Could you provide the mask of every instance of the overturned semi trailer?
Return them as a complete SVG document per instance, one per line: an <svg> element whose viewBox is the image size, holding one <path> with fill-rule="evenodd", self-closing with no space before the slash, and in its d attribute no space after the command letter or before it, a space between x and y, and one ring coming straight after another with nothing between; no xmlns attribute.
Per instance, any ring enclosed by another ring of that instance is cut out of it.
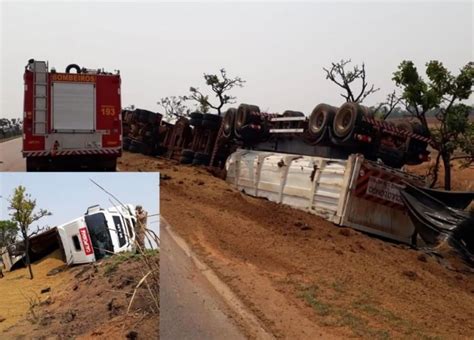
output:
<svg viewBox="0 0 474 340"><path fill-rule="evenodd" d="M338 159L246 150L239 149L229 157L226 164L227 176L226 180L240 190L252 196L263 197L275 202L289 205L318 215L338 225L351 227L366 232L409 244L414 243L415 227L410 218L400 195L400 189L405 188L405 182L424 187L424 179L366 159L362 155L354 154L345 159Z"/></svg>
<svg viewBox="0 0 474 340"><path fill-rule="evenodd" d="M53 227L29 237L29 257L31 262L38 260L49 254L60 247L60 241L57 232L57 228ZM26 255L24 243L23 241L19 241L5 247L1 250L2 260L7 271L8 271L25 266L25 255Z"/></svg>
<svg viewBox="0 0 474 340"><path fill-rule="evenodd" d="M122 252L135 250L136 226L135 206L131 204L126 204L104 209L97 205L89 207L84 215L35 235L29 238L30 247L29 252L31 263L46 256L55 250L60 248L64 260L68 265L94 262L108 255ZM24 266L25 248L23 242L18 242L5 248L2 252L2 259L6 269L8 271Z"/></svg>

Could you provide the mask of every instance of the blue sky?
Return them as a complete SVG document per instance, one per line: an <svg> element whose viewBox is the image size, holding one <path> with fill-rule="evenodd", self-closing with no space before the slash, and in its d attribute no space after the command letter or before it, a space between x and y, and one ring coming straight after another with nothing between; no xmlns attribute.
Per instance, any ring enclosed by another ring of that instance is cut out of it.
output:
<svg viewBox="0 0 474 340"><path fill-rule="evenodd" d="M69 64L76 63L83 67L111 70L120 69L122 78L122 103L156 111L161 109L156 103L161 97L188 94L190 86L205 87L202 76L204 72L214 73L224 66L230 76L238 75L247 81L244 87L231 92L242 102L259 105L262 110L280 113L287 109L297 110L309 114L318 103L325 102L336 106L341 104L340 90L326 79L322 68L327 67L334 61L350 58L356 63L366 62L367 80L382 89L368 98L363 104L376 105L396 88L391 78L401 61L405 59L413 60L421 74L425 73L425 63L431 60L440 60L456 75L460 68L473 59L473 2L437 1L389 1L273 2L107 2L0 2L0 116L16 117L22 114L23 72L28 59L46 60L60 72Z"/></svg>
<svg viewBox="0 0 474 340"><path fill-rule="evenodd" d="M159 173L147 173L137 172L135 173L0 173L0 200L1 204L0 219L9 219L7 198L11 196L16 186L21 185L26 187L27 191L37 202L38 207L49 210L54 215L45 217L34 224L32 230L35 230L37 225L42 226L46 225L53 226L67 222L82 215L89 206L99 204L103 207L109 207L113 205L109 200L110 197L88 179L94 180L124 203L140 204L151 214L159 213ZM152 221L157 221L159 217L150 217L149 222L153 230L160 225Z"/></svg>

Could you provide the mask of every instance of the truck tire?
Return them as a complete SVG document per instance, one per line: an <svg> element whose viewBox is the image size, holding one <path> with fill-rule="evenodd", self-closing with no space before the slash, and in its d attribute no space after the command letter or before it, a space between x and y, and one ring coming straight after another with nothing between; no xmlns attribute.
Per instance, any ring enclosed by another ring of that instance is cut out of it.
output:
<svg viewBox="0 0 474 340"><path fill-rule="evenodd" d="M33 158L29 157L27 157L26 160L26 171L29 172L39 171L43 170L41 166L40 162Z"/></svg>
<svg viewBox="0 0 474 340"><path fill-rule="evenodd" d="M185 157L181 156L183 157L180 157L180 163L183 164L192 164L193 162L193 158Z"/></svg>
<svg viewBox="0 0 474 340"><path fill-rule="evenodd" d="M206 153L196 152L194 156L194 158L192 164L197 165L208 165L210 160L210 155Z"/></svg>
<svg viewBox="0 0 474 340"><path fill-rule="evenodd" d="M234 132L237 137L241 138L240 129L245 125L252 123L260 123L260 117L250 113L260 113L260 110L258 106L246 104L240 104L237 111L235 118L234 127Z"/></svg>
<svg viewBox="0 0 474 340"><path fill-rule="evenodd" d="M193 159L195 154L195 152L193 150L189 149L183 149L181 153L181 157L184 157Z"/></svg>
<svg viewBox="0 0 474 340"><path fill-rule="evenodd" d="M234 126L235 116L237 112L237 109L233 108L229 108L226 112L224 117L223 120L223 136L226 138L231 138L233 134Z"/></svg>
<svg viewBox="0 0 474 340"><path fill-rule="evenodd" d="M308 143L316 145L328 138L328 131L332 126L334 117L337 111L337 107L332 106L323 103L316 106L313 110L309 118L307 130L305 131L304 138Z"/></svg>
<svg viewBox="0 0 474 340"><path fill-rule="evenodd" d="M81 73L81 68L76 64L71 64L67 66L65 71L67 72L65 73L70 73L71 69L75 69L76 71L76 73Z"/></svg>
<svg viewBox="0 0 474 340"><path fill-rule="evenodd" d="M139 153L141 151L141 147L142 143L138 141L134 140L132 140L129 147L129 151L133 153Z"/></svg>
<svg viewBox="0 0 474 340"><path fill-rule="evenodd" d="M334 118L333 122L333 126L332 132L336 138L345 139L349 137L353 134L355 128L361 120L364 114L364 110L357 103L347 102L340 107L337 111Z"/></svg>
<svg viewBox="0 0 474 340"><path fill-rule="evenodd" d="M240 130L240 139L248 146L253 145L261 141L263 137L264 133L264 128L262 125L252 124L249 124L242 126Z"/></svg>
<svg viewBox="0 0 474 340"><path fill-rule="evenodd" d="M140 110L139 121L144 124L148 123L149 122L155 118L155 113L147 110Z"/></svg>
<svg viewBox="0 0 474 340"><path fill-rule="evenodd" d="M206 113L204 114L202 119L204 120L216 122L220 122L221 118L219 115L215 114Z"/></svg>
<svg viewBox="0 0 474 340"><path fill-rule="evenodd" d="M199 112L195 111L196 112L193 112L190 114L190 118L193 119L203 119L203 114Z"/></svg>
<svg viewBox="0 0 474 340"><path fill-rule="evenodd" d="M191 118L189 122L190 125L196 127L200 127L202 125L202 121L204 120L197 118Z"/></svg>
<svg viewBox="0 0 474 340"><path fill-rule="evenodd" d="M218 130L220 126L218 121L214 121L203 119L201 122L201 126L204 128L211 130Z"/></svg>
<svg viewBox="0 0 474 340"><path fill-rule="evenodd" d="M102 168L105 171L110 172L114 172L116 171L117 159L115 158L111 159L107 159L103 161Z"/></svg>

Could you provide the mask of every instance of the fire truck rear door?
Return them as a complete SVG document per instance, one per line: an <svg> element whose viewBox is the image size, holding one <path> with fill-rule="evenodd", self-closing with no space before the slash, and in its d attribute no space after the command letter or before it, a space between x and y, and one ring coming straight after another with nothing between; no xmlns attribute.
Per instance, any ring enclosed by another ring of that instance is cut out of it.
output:
<svg viewBox="0 0 474 340"><path fill-rule="evenodd" d="M63 82L53 82L52 87L52 129L58 132L93 132L96 128L96 91L95 84L91 83Z"/></svg>

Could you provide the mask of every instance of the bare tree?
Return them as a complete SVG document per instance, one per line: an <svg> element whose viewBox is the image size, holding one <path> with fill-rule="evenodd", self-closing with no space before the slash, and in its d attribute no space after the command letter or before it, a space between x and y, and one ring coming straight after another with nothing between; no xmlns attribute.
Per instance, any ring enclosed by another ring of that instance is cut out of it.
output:
<svg viewBox="0 0 474 340"><path fill-rule="evenodd" d="M379 116L384 120L386 120L398 107L398 106L402 100L402 98L401 98L396 95L396 91L394 90L393 92L388 95L386 101L379 104L374 110L374 114Z"/></svg>
<svg viewBox="0 0 474 340"><path fill-rule="evenodd" d="M343 59L336 63L332 63L331 68L322 68L326 73L326 79L330 80L341 88L345 90L345 93L339 94L348 102L353 102L362 103L366 97L380 90L373 85L369 86L366 80L366 74L365 65L363 62L361 66L355 65L352 70L347 70L346 66L351 63L351 59L345 60ZM356 91L354 88L355 82L359 80L361 81L360 91Z"/></svg>
<svg viewBox="0 0 474 340"><path fill-rule="evenodd" d="M190 110L186 107L185 103L188 97L184 96L171 96L165 97L160 99L160 100L157 104L162 107L165 111L165 117L170 121L174 121L182 117L186 117L190 115Z"/></svg>
<svg viewBox="0 0 474 340"><path fill-rule="evenodd" d="M235 102L236 97L226 93L235 87L242 87L245 81L237 76L230 79L227 75L226 71L223 67L220 71L220 75L208 74L204 74L206 85L210 86L211 90L213 91L219 102L216 104L212 104L209 100L209 96L204 94L196 87L190 87L191 96L188 98L195 101L202 107L216 109L220 117L221 113L221 109L226 104L236 103Z"/></svg>

